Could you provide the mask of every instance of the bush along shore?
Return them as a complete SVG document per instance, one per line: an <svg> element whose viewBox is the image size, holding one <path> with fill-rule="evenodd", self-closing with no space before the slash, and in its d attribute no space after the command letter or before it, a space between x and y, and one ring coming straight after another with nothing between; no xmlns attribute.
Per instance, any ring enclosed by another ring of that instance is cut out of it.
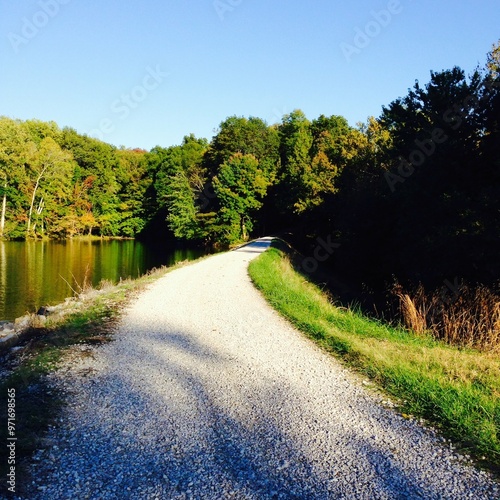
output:
<svg viewBox="0 0 500 500"><path fill-rule="evenodd" d="M295 269L300 260L296 252L279 240L275 240L271 249L250 263L249 271L252 279L272 306L320 346L365 376L394 399L403 416L429 422L443 434L443 439L450 439L450 446L458 447L462 453L471 457L479 465L499 473L500 469L500 442L499 438L500 416L500 366L498 353L450 345L425 333L416 333L403 328L392 327L364 316L355 309L335 306L334 301Z"/></svg>
<svg viewBox="0 0 500 500"><path fill-rule="evenodd" d="M9 402L15 394L15 447L11 453L15 466L16 493L22 494L22 485L27 479L27 467L34 451L53 444L46 440L47 430L56 422L64 403L63 396L49 384L47 376L58 368L62 360L91 355L92 347L110 341L121 312L128 302L149 284L174 269L187 264L183 262L168 268L157 269L135 280L125 280L115 285L104 281L98 288L84 287L78 289L78 293L61 304L41 309L39 314L27 315L13 323L3 323L3 348L0 352L0 404L2 421L7 423ZM0 495L8 492L7 474L11 468L6 459L0 462ZM7 444L9 428L5 425L0 427L0 441Z"/></svg>

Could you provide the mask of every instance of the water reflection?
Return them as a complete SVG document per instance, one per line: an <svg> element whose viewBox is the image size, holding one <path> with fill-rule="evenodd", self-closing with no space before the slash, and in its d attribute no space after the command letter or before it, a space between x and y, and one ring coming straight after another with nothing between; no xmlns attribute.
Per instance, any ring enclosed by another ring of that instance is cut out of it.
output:
<svg viewBox="0 0 500 500"><path fill-rule="evenodd" d="M29 312L33 312L41 305L54 304L73 294L72 288L77 291L86 280L94 286L104 279L115 282L130 277L135 278L153 268L200 256L203 252L199 250L160 249L135 241L68 240L61 242L20 242L0 241L0 319L13 319Z"/></svg>

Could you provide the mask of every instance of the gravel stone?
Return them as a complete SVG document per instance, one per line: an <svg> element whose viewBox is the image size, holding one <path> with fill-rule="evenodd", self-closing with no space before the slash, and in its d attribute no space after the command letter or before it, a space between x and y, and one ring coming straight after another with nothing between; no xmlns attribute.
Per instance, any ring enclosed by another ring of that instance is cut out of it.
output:
<svg viewBox="0 0 500 500"><path fill-rule="evenodd" d="M51 377L51 383L66 392L67 404L59 424L51 429L45 442L54 444L36 453L31 468L32 476L26 499L209 499L232 498L241 499L294 498L317 499L392 499L396 498L455 499L491 499L499 497L498 485L491 476L472 467L431 430L396 413L389 402L305 338L276 313L253 286L247 274L247 263L265 249L271 240L265 238L235 251L217 255L174 271L155 282L125 310L112 342L92 349L92 356L74 357Z"/></svg>

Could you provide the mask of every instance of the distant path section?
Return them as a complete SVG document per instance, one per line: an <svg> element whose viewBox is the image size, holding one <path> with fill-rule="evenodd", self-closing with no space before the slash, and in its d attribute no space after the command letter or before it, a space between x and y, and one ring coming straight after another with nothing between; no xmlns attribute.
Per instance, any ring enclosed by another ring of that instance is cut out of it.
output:
<svg viewBox="0 0 500 500"><path fill-rule="evenodd" d="M154 283L125 310L113 342L99 347L86 348L85 356L78 356L53 377L53 383L66 390L68 404L58 427L49 436L51 447L35 456L30 498L47 499L216 499L225 498L250 499L284 498L319 499L424 499L498 498L498 490L489 476L470 467L428 430L384 407L382 399L364 386L358 378L310 342L271 309L252 284L247 273L248 262L266 249L271 239L261 239L235 251L214 256L171 272Z"/></svg>

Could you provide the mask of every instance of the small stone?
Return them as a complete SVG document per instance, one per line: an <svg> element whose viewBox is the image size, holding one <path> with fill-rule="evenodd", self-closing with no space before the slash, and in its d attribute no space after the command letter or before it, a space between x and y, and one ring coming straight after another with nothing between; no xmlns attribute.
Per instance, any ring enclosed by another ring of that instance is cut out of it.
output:
<svg viewBox="0 0 500 500"><path fill-rule="evenodd" d="M49 313L49 311L47 307L43 306L39 308L36 314L38 316L47 316Z"/></svg>
<svg viewBox="0 0 500 500"><path fill-rule="evenodd" d="M46 316L40 315L36 315L33 319L31 323L31 326L34 328L41 328L45 327L47 320Z"/></svg>
<svg viewBox="0 0 500 500"><path fill-rule="evenodd" d="M14 327L15 331L19 331L28 328L30 323L30 316L24 316L22 317L16 318L14 322Z"/></svg>

